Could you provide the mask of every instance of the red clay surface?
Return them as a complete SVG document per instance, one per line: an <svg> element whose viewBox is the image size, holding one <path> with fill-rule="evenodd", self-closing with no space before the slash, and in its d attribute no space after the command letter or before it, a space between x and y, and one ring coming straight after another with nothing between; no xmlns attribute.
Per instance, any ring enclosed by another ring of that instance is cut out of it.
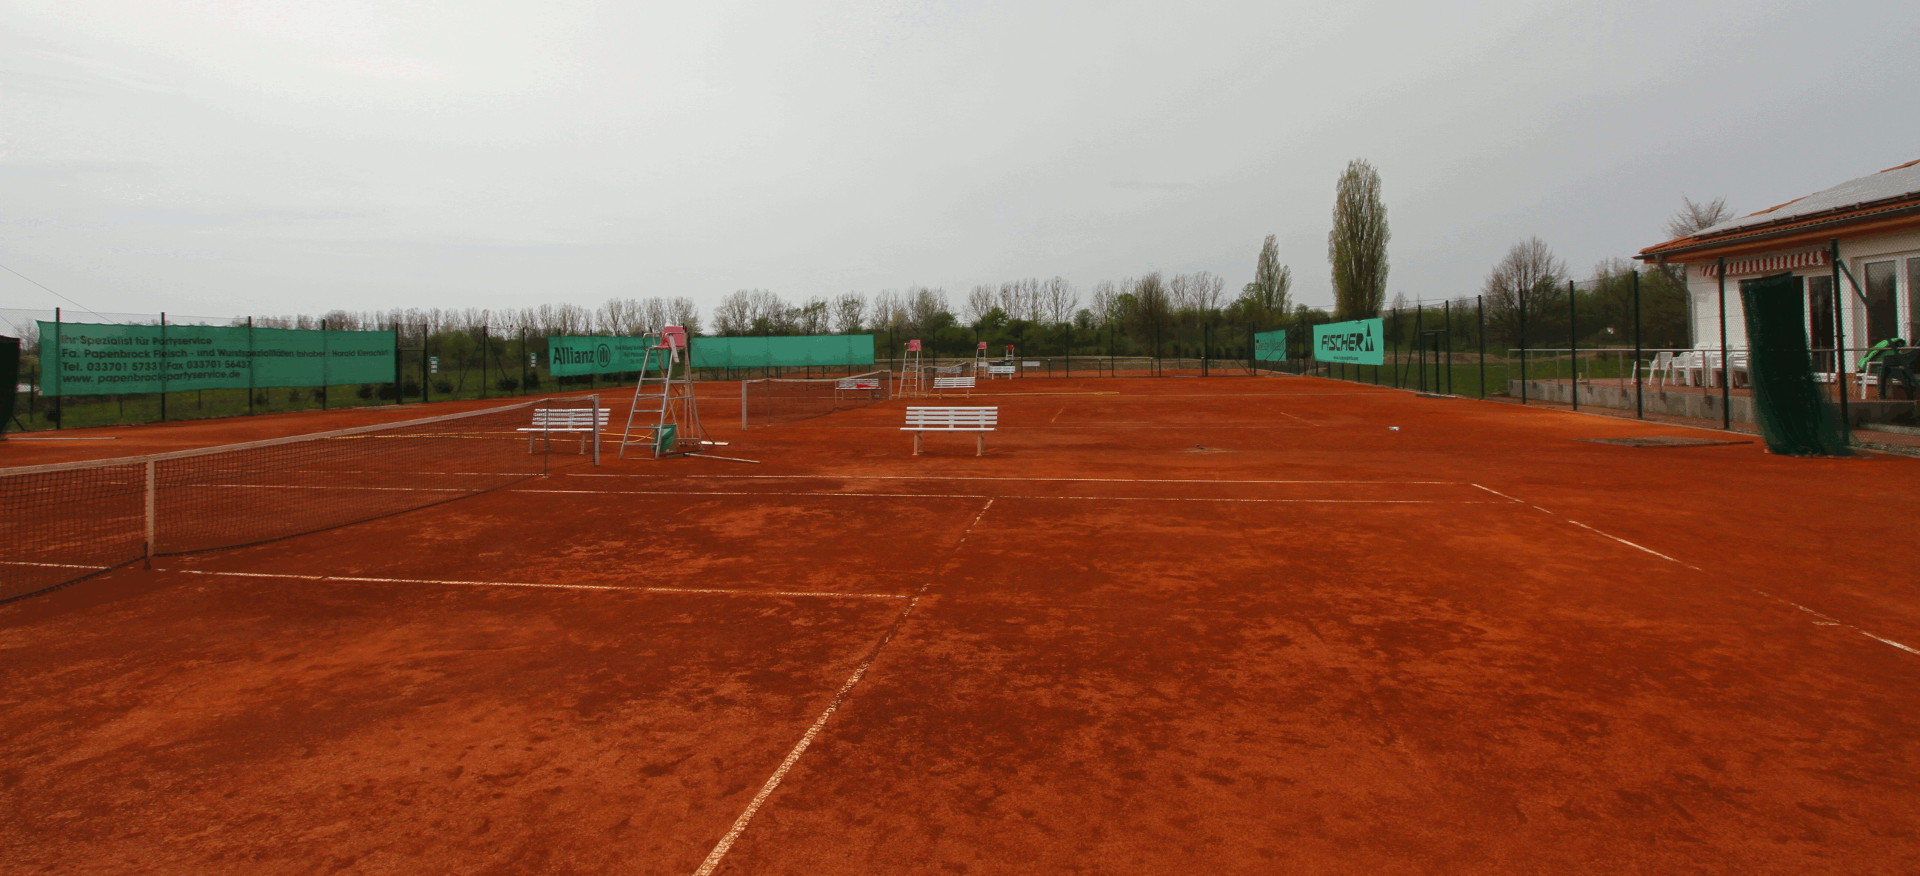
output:
<svg viewBox="0 0 1920 876"><path fill-rule="evenodd" d="M702 387L717 453L761 461L609 459L475 498L304 537L122 570L0 611L0 859L9 873L313 873L1913 873L1920 849L1913 810L1920 787L1920 596L1912 588L1920 459L1781 459L1758 445L1629 449L1579 439L1714 433L1301 378L1016 380L940 404L999 404L1002 426L976 459L971 436L930 434L919 458L900 429L902 401L741 433L731 386ZM136 429L107 456L362 422L359 412Z"/></svg>

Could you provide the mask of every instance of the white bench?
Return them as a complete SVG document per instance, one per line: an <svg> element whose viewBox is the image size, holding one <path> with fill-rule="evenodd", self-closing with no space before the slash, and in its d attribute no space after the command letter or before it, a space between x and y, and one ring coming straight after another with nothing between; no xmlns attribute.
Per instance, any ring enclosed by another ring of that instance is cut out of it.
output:
<svg viewBox="0 0 1920 876"><path fill-rule="evenodd" d="M530 426L521 428L516 431L529 433L529 453L533 452L538 439L544 435L549 436L554 433L581 433L581 452L585 451L588 437L607 426L610 418L610 408L534 408Z"/></svg>
<svg viewBox="0 0 1920 876"><path fill-rule="evenodd" d="M989 365L987 369L988 373L989 379L1001 377L1012 378L1016 375L1016 367L1012 365Z"/></svg>
<svg viewBox="0 0 1920 876"><path fill-rule="evenodd" d="M926 431L976 432L977 455L984 455L984 433L994 431L997 424L998 407L945 407L909 406L906 410L906 424L901 430L914 432L914 455L921 454L921 434Z"/></svg>
<svg viewBox="0 0 1920 876"><path fill-rule="evenodd" d="M933 380L933 388L944 395L944 391L952 389L965 389L969 397L976 384L976 378L972 376L956 377L946 377L936 376Z"/></svg>

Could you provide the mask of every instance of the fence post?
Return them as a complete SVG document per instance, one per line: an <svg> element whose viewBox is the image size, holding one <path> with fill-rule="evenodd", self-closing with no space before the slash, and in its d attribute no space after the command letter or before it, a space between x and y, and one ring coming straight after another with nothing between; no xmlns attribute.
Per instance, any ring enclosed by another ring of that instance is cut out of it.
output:
<svg viewBox="0 0 1920 876"><path fill-rule="evenodd" d="M1834 316L1835 333L1834 337L1835 347L1834 369L1836 390L1839 396L1840 416L1844 439L1851 445L1851 427L1849 409L1849 394L1845 385L1847 354L1845 349L1844 312L1842 308L1844 297L1841 291L1841 266L1838 238L1829 238L1829 260L1831 265L1832 287L1832 305Z"/></svg>
<svg viewBox="0 0 1920 876"><path fill-rule="evenodd" d="M422 337L420 351L421 395L422 403L430 402L430 388L431 377L428 350L428 325L422 323Z"/></svg>
<svg viewBox="0 0 1920 876"><path fill-rule="evenodd" d="M1519 321L1518 335L1521 394L1521 404L1528 405L1528 365L1526 323L1526 302L1525 289L1516 284L1516 293Z"/></svg>
<svg viewBox="0 0 1920 876"><path fill-rule="evenodd" d="M254 318L250 315L247 320L248 336L248 353L247 366L248 382L247 389L248 415L252 416L255 412L254 396L256 396L254 366L255 339L254 334ZM396 393L397 395L397 376L398 360L396 335Z"/></svg>
<svg viewBox="0 0 1920 876"><path fill-rule="evenodd" d="M1643 356L1642 326L1640 305L1640 277L1637 267L1632 271L1631 290L1631 300L1633 317L1634 359L1633 371L1635 379L1636 418L1644 419L1644 411L1643 396L1644 380L1638 369Z"/></svg>
<svg viewBox="0 0 1920 876"><path fill-rule="evenodd" d="M167 321L165 312L160 312L160 346L158 351L159 367L157 372L160 384L159 403L159 421L163 423L167 421L167 381L168 359L166 343L166 335Z"/></svg>
<svg viewBox="0 0 1920 876"><path fill-rule="evenodd" d="M1727 363L1728 344L1725 306L1726 302L1726 269L1725 258L1721 256L1718 260L1718 276L1717 280L1718 296L1721 363L1721 376L1723 429L1730 430L1730 392Z"/></svg>
<svg viewBox="0 0 1920 876"><path fill-rule="evenodd" d="M1443 335L1446 346L1445 357L1446 366L1445 379L1445 394L1452 395L1454 386L1453 375L1453 345L1451 333L1452 328L1451 309L1451 298L1443 301L1443 312L1445 323L1445 329Z"/></svg>
<svg viewBox="0 0 1920 876"><path fill-rule="evenodd" d="M1479 398L1484 400L1487 396L1485 359L1486 345L1484 311L1484 295L1476 295L1476 318L1478 338Z"/></svg>
<svg viewBox="0 0 1920 876"><path fill-rule="evenodd" d="M1572 410L1579 411L1579 392L1577 330L1577 289L1575 281L1569 279L1569 329Z"/></svg>

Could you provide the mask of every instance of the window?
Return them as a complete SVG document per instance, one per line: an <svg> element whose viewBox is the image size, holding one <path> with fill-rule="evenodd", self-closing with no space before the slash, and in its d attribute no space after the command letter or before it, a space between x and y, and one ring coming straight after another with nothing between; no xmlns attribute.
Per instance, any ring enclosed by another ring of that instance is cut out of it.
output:
<svg viewBox="0 0 1920 876"><path fill-rule="evenodd" d="M1908 333L1904 336L1910 345L1920 344L1920 258L1908 258L1906 262L1906 295L1909 324Z"/></svg>
<svg viewBox="0 0 1920 876"><path fill-rule="evenodd" d="M1832 278L1827 274L1806 277L1809 340L1816 371L1828 373L1833 371L1835 335L1833 289Z"/></svg>
<svg viewBox="0 0 1920 876"><path fill-rule="evenodd" d="M1866 333L1863 346L1869 346L1897 335L1899 331L1896 306L1896 261L1881 261L1864 264Z"/></svg>

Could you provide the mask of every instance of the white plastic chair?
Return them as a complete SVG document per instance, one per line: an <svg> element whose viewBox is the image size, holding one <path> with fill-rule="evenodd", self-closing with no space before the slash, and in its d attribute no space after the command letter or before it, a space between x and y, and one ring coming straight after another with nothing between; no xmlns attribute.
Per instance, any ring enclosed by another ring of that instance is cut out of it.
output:
<svg viewBox="0 0 1920 876"><path fill-rule="evenodd" d="M1650 384L1657 379L1664 383L1672 379L1673 373L1674 353L1663 351L1655 354L1653 359L1643 362L1636 362L1636 381L1640 378L1639 370L1644 368L1645 380Z"/></svg>

